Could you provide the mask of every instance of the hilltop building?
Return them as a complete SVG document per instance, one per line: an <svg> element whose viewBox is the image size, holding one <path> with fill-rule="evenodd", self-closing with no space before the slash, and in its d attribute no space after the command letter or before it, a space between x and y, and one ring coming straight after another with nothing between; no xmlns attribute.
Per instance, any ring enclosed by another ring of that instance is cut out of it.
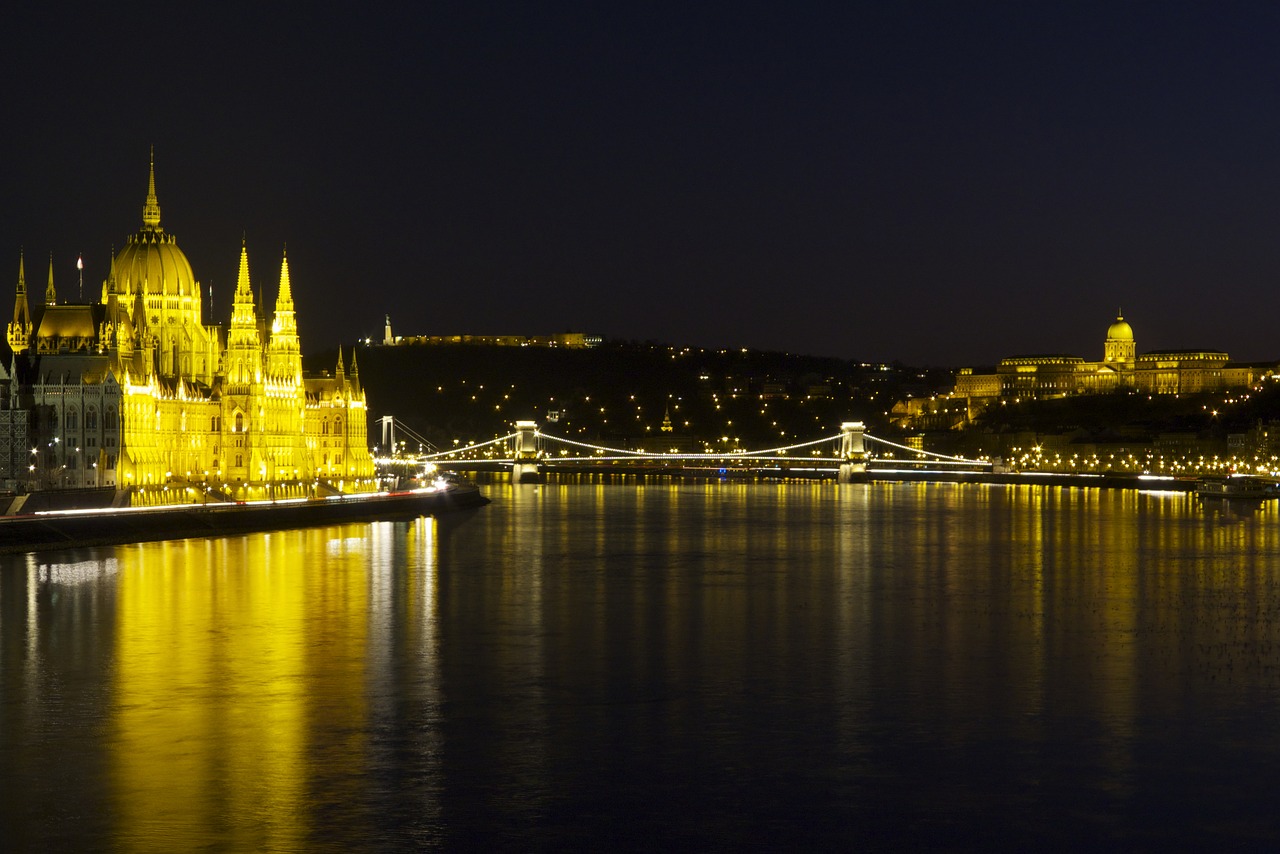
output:
<svg viewBox="0 0 1280 854"><path fill-rule="evenodd" d="M366 402L353 352L349 374L340 351L332 376L304 377L287 257L282 259L275 308L269 320L250 287L248 250L243 244L229 327L203 322L203 290L175 237L162 229L152 161L140 228L113 259L98 302L78 305L59 301L51 267L42 305L29 299L23 260L20 256L13 317L6 330L10 358L0 360L0 487L24 490L108 486L129 490L133 504L181 503L190 500L294 496L372 486L375 468L366 443Z"/></svg>
<svg viewBox="0 0 1280 854"><path fill-rule="evenodd" d="M1137 393L1169 395L1214 392L1247 387L1278 370L1275 363L1232 363L1227 352L1214 349L1161 350L1138 354L1133 328L1120 313L1106 331L1101 361L1092 361L1070 354L1015 355L1001 360L995 368L962 368L957 371L952 392L904 399L895 403L889 419L897 426L910 429L936 430L957 429L972 421L986 407L999 400L1047 399L1130 390Z"/></svg>
<svg viewBox="0 0 1280 854"><path fill-rule="evenodd" d="M1082 394L1101 394L1123 389L1152 394L1175 394L1212 392L1251 385L1273 366L1231 362L1227 353L1216 349L1164 350L1137 354L1133 329L1121 314L1107 329L1101 361L1088 361L1079 356L1060 354L1017 356L1002 359L994 371L969 368L960 368L952 396L980 403L1000 398L1048 398Z"/></svg>
<svg viewBox="0 0 1280 854"><path fill-rule="evenodd" d="M583 349L599 346L602 342L602 337L578 332L568 332L545 335L432 335L394 336L392 332L390 316L386 315L382 346L426 346L457 345ZM373 340L367 340L365 344L374 344Z"/></svg>

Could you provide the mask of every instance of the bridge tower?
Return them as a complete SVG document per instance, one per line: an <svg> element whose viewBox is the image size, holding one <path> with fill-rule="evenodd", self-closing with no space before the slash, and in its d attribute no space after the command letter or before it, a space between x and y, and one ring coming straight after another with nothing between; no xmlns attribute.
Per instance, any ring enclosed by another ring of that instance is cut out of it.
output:
<svg viewBox="0 0 1280 854"><path fill-rule="evenodd" d="M394 416L388 415L380 418L382 434L382 447L386 449L387 456L393 456L396 448L395 427Z"/></svg>
<svg viewBox="0 0 1280 854"><path fill-rule="evenodd" d="M865 480L868 457L865 440L866 431L864 422L846 422L841 424L840 449L840 456L843 461L838 469L838 483L853 483Z"/></svg>
<svg viewBox="0 0 1280 854"><path fill-rule="evenodd" d="M540 482L541 478L537 463L538 453L536 442L537 422L530 420L515 421L515 449L511 476L513 484Z"/></svg>

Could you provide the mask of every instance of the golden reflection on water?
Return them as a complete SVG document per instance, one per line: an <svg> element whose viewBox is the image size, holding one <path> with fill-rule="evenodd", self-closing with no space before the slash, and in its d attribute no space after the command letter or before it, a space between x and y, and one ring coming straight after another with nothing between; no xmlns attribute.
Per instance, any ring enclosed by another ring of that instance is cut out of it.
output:
<svg viewBox="0 0 1280 854"><path fill-rule="evenodd" d="M1057 772L1042 757L1067 753L1070 783L1124 803L1152 784L1151 758L1170 721L1205 719L1196 736L1215 737L1217 720L1280 698L1280 509L1203 505L1187 494L955 484L730 483L547 484L492 489L494 504L446 538L435 519L120 547L92 560L24 558L20 576L0 577L5 689L22 694L3 722L34 727L43 704L76 666L106 675L102 751L112 846L127 850L293 850L376 831L388 801L426 838L450 840L446 827L497 814L517 831L567 803L594 802L596 774L623 804L653 797L651 784L681 780L690 792L719 793L720 780L759 774L793 782L798 769L817 768L798 805L834 798L832 780L872 804L882 788L907 812L973 805L970 782L994 767L985 796L1022 805ZM41 753L0 735L13 763L33 764ZM857 809L852 795L824 810ZM379 775L406 786L380 790Z"/></svg>
<svg viewBox="0 0 1280 854"><path fill-rule="evenodd" d="M118 549L118 587L115 632L116 660L111 722L111 770L120 847L141 850L193 850L211 843L234 850L296 850L304 847L310 831L307 822L318 796L337 803L354 794L365 762L370 672L386 634L392 568L389 523L267 533L238 538L152 543ZM431 547L430 520L421 520L407 534L408 551ZM432 595L411 570L432 561L409 560L413 598ZM319 793L313 783L318 762L332 784ZM425 603L409 598L404 606L415 609Z"/></svg>

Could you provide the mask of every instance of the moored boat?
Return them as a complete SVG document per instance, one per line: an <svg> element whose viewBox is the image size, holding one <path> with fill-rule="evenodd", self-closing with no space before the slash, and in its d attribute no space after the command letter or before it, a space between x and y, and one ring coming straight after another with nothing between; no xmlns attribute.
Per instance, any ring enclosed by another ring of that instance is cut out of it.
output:
<svg viewBox="0 0 1280 854"><path fill-rule="evenodd" d="M1210 475L1201 477L1197 481L1195 491L1198 497L1229 500L1262 500L1280 497L1280 487L1275 482L1252 476L1251 475Z"/></svg>
<svg viewBox="0 0 1280 854"><path fill-rule="evenodd" d="M161 540L313 526L340 522L403 519L483 506L489 502L474 484L441 481L432 486L409 490L335 495L322 498L307 498L149 507L128 507L44 511L0 517L0 553Z"/></svg>

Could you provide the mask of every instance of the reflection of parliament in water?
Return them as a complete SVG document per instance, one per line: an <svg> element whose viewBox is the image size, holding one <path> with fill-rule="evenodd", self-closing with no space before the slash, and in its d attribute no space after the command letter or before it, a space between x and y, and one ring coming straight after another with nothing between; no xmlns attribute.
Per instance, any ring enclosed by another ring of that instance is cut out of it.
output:
<svg viewBox="0 0 1280 854"><path fill-rule="evenodd" d="M1275 366L1231 362L1226 352L1213 349L1166 350L1137 354L1133 328L1118 315L1107 331L1101 361L1088 361L1078 356L1059 354L1017 356L1003 359L993 372L962 368L957 375L953 396L974 399L1059 397L1076 394L1100 394L1127 388L1150 394L1182 394L1218 391L1249 386Z"/></svg>
<svg viewBox="0 0 1280 854"><path fill-rule="evenodd" d="M43 305L29 301L21 259L13 319L6 332L13 359L0 362L0 488L37 489L102 486L133 487L133 503L174 502L192 495L184 486L226 497L305 494L321 481L341 490L370 485L374 472L366 438L366 402L354 356L348 374L340 350L333 376L304 377L287 259L282 261L275 311L269 320L250 287L247 249L242 246L230 325L205 324L202 318L203 290L175 239L161 227L153 164L140 229L114 257L98 303L71 304L58 300L51 264Z"/></svg>

